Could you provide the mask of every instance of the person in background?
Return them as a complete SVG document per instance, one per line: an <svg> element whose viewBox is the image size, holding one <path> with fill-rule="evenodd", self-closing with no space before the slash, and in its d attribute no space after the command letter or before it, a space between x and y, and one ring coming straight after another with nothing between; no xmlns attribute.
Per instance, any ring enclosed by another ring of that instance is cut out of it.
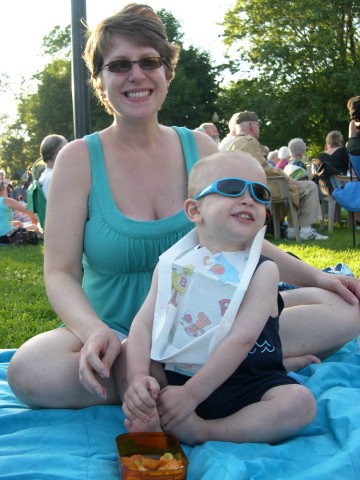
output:
<svg viewBox="0 0 360 480"><path fill-rule="evenodd" d="M278 155L279 160L276 164L275 167L282 170L288 165L290 158L290 154L289 150L287 146L282 146L279 150Z"/></svg>
<svg viewBox="0 0 360 480"><path fill-rule="evenodd" d="M232 116L228 123L229 132L221 141L219 145L219 150L224 151L226 151L226 145L234 139L236 135L236 120L239 114L239 112L235 112Z"/></svg>
<svg viewBox="0 0 360 480"><path fill-rule="evenodd" d="M3 184L9 185L10 182L9 179L6 178L6 174L4 170L0 170L0 182L5 183Z"/></svg>
<svg viewBox="0 0 360 480"><path fill-rule="evenodd" d="M318 158L312 160L312 181L319 185L320 199L324 192L331 195L334 189L342 186L342 181L335 177L337 175L347 175L349 168L349 156L347 150L343 146L343 137L340 131L332 131L327 134L324 151L320 155Z"/></svg>
<svg viewBox="0 0 360 480"><path fill-rule="evenodd" d="M210 136L218 145L219 143L219 133L214 123L204 123L200 125L200 129L201 127L209 137Z"/></svg>
<svg viewBox="0 0 360 480"><path fill-rule="evenodd" d="M179 48L169 42L162 22L150 6L133 3L102 21L92 30L86 45L84 57L90 73L90 81L99 101L113 118L113 124L101 131L71 142L60 151L55 164L47 206L44 263L44 274L48 298L64 327L45 332L30 339L15 352L8 367L8 382L14 393L28 405L45 408L81 408L93 405L120 403L121 371L124 364L121 341L127 336L131 323L149 291L152 275L159 256L193 228L182 209L186 198L188 174L198 159L218 152L217 144L206 135L183 128L162 126L158 121L158 113L167 95L179 56ZM276 261L282 280L298 285L313 287L291 290L284 295L285 306L280 321L280 332L287 369L298 369L313 361L307 355L324 358L360 333L359 305L360 287L357 279L341 275L329 275L291 256L265 240L262 253Z"/></svg>
<svg viewBox="0 0 360 480"><path fill-rule="evenodd" d="M267 161L270 166L275 167L277 162L279 161L278 154L278 150L273 150L275 151L270 151L267 156Z"/></svg>
<svg viewBox="0 0 360 480"><path fill-rule="evenodd" d="M349 139L346 145L347 150L350 155L360 155L360 96L356 96L351 98L350 98L347 104L347 109L348 107L350 117L349 130Z"/></svg>
<svg viewBox="0 0 360 480"><path fill-rule="evenodd" d="M267 176L281 176L285 177L288 183L292 201L294 205L298 210L299 223L300 227L300 240L326 240L330 237L321 235L311 225L322 218L317 186L311 181L297 181L292 179L281 170L271 167L267 162L263 154L263 148L259 141L260 129L259 116L254 112L245 111L238 115L236 128L237 136L227 147L228 151L235 150L240 150L251 154L262 166ZM287 239L295 239L295 231L290 218L288 218L288 222Z"/></svg>
<svg viewBox="0 0 360 480"><path fill-rule="evenodd" d="M186 216L196 225L196 231L178 242L161 257L155 272L149 294L131 326L126 348L128 386L124 396L123 409L126 416L125 425L129 431L168 431L187 444L201 444L207 441L255 442L276 443L294 434L312 421L316 411L316 402L310 391L287 373L284 366L279 331L279 316L283 307L283 301L278 291L279 273L275 263L270 259L260 255L267 206L271 201L271 192L266 186L266 176L260 164L246 152L220 152L198 161L189 175L189 195L184 205ZM159 379L151 375L150 358L158 362ZM240 288L247 290L241 299ZM259 291L263 300L258 304ZM169 335L161 335L165 329Z"/></svg>
<svg viewBox="0 0 360 480"><path fill-rule="evenodd" d="M289 164L301 167L302 168L306 171L306 166L303 160L307 147L303 139L299 138L295 138L290 140L288 144L288 148L290 153L290 159Z"/></svg>
<svg viewBox="0 0 360 480"><path fill-rule="evenodd" d="M40 147L40 154L42 161L46 164L46 168L41 174L39 178L39 182L42 188L44 196L47 200L48 196L48 192L51 178L53 171L54 166L57 156L60 151L68 142L66 138L60 135L52 134L45 137L42 141Z"/></svg>
<svg viewBox="0 0 360 480"><path fill-rule="evenodd" d="M26 224L24 225L18 225L20 226L24 226L32 224L33 222L32 220L27 213L14 209L13 212L13 219L17 221L22 223L20 224ZM16 200L22 205L26 208L26 203L22 194L19 194Z"/></svg>
<svg viewBox="0 0 360 480"><path fill-rule="evenodd" d="M347 150L344 146L344 139L342 134L338 131L332 131L327 134L326 139L324 152L319 156L320 161L330 163L335 174L342 175L347 175L349 168L349 155Z"/></svg>
<svg viewBox="0 0 360 480"><path fill-rule="evenodd" d="M354 96L348 100L347 105L350 117L349 130L349 138L346 147L347 151L349 155L360 156L360 96ZM360 213L356 212L355 216L357 224L360 224Z"/></svg>
<svg viewBox="0 0 360 480"><path fill-rule="evenodd" d="M26 206L14 199L8 196L7 185L4 181L0 181L0 243L4 243L6 244L11 243L9 235L14 229L19 227L23 228L24 227L23 223L16 220L14 222L13 210L16 210L29 216L33 224L25 226L26 230L31 231L38 232L38 227L37 225L38 221L33 212L26 209Z"/></svg>

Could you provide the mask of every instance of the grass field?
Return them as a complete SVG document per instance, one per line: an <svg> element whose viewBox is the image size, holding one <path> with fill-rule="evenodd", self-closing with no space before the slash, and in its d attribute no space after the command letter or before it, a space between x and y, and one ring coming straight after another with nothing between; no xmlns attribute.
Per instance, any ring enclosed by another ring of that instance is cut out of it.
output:
<svg viewBox="0 0 360 480"><path fill-rule="evenodd" d="M43 279L43 245L29 245L25 246L10 246L0 247L0 263L1 267L0 286L1 297L0 308L0 348L16 348L29 338L37 334L58 327L61 323L52 309L47 299ZM337 224L330 236L330 240L321 242L299 242L284 240L276 242L270 237L268 239L284 250L293 253L314 267L321 269L339 262L344 262L349 266L356 276L360 278L359 248L353 249L352 244L352 234L346 225ZM359 247L360 239L360 232L357 232L357 247Z"/></svg>

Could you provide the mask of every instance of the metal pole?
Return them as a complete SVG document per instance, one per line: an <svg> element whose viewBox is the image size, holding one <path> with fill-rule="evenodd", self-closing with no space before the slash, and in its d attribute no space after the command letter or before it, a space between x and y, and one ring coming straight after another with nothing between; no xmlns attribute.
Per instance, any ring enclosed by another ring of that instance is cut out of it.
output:
<svg viewBox="0 0 360 480"><path fill-rule="evenodd" d="M83 51L85 44L86 29L81 20L86 21L86 0L71 0L71 26L72 48L72 89L73 107L74 129L74 138L81 138L85 135L90 133L90 109L88 79L88 72L85 64L82 58Z"/></svg>

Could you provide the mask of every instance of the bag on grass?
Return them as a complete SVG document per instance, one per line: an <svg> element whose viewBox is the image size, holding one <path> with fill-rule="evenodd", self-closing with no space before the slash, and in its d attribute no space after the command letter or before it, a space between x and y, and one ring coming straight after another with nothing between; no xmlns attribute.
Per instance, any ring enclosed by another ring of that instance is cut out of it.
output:
<svg viewBox="0 0 360 480"><path fill-rule="evenodd" d="M12 230L7 234L8 239L10 244L14 245L18 245L33 244L35 245L39 243L39 236L36 232L30 231L24 228L20 227Z"/></svg>

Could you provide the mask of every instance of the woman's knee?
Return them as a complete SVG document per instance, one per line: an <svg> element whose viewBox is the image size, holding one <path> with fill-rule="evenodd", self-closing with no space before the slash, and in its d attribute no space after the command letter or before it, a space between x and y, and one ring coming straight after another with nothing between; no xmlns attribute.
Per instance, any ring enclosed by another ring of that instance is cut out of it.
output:
<svg viewBox="0 0 360 480"><path fill-rule="evenodd" d="M81 344L77 338L68 331L60 331L57 330L44 333L30 339L26 342L15 352L9 364L7 376L8 383L14 394L25 403L31 406L35 405L38 398L42 396L48 388L49 384L56 382L56 378L60 372L64 367L63 363L70 363L70 358L75 356L80 350ZM70 365L66 368L70 372ZM72 365L75 362L71 360Z"/></svg>

